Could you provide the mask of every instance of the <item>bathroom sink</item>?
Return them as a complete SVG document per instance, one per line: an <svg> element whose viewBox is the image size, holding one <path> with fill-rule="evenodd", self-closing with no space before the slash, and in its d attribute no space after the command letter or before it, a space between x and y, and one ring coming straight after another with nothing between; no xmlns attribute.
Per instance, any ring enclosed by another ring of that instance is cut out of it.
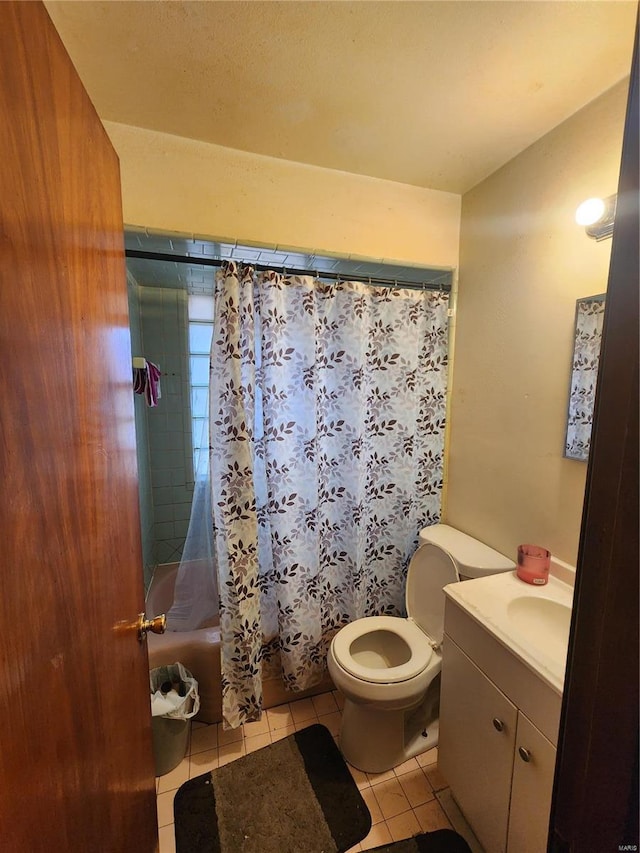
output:
<svg viewBox="0 0 640 853"><path fill-rule="evenodd" d="M568 643L571 615L571 607L567 604L546 598L529 595L515 598L507 604L507 615L514 624L514 629L531 643L552 647L559 644L566 650Z"/></svg>
<svg viewBox="0 0 640 853"><path fill-rule="evenodd" d="M559 695L563 689L573 597L573 587L550 575L548 584L541 586L530 585L519 579L515 572L504 573L445 586L445 595L490 633Z"/></svg>

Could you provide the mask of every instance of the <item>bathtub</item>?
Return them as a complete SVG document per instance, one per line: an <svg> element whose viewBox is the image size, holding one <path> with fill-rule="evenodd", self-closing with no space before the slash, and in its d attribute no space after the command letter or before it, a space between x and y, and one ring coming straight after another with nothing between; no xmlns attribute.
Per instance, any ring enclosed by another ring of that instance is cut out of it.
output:
<svg viewBox="0 0 640 853"><path fill-rule="evenodd" d="M182 663L198 681L201 704L196 720L207 723L215 723L222 719L221 669L220 650L220 632L217 625L187 632L169 631L160 635L150 633L146 636L150 669L177 662ZM174 587L178 569L178 563L157 565L146 599L146 616L150 618L167 612L172 604ZM294 693L286 690L281 680L271 678L263 680L263 708L270 708L298 699L334 690L334 686L327 672L321 683L306 691Z"/></svg>

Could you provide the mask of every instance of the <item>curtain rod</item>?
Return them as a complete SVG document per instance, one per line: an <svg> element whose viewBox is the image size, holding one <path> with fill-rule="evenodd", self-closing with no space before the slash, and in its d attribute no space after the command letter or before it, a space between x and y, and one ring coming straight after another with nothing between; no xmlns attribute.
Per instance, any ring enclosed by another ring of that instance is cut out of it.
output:
<svg viewBox="0 0 640 853"><path fill-rule="evenodd" d="M317 278L340 281L357 280L382 286L421 290L432 290L450 293L452 285L443 283L415 282L407 282L400 279L389 279L366 276L350 275L327 271L297 269L245 262L259 271L273 271L285 274L305 275ZM133 258L214 267L221 267L226 260L141 250L125 249L126 258Z"/></svg>

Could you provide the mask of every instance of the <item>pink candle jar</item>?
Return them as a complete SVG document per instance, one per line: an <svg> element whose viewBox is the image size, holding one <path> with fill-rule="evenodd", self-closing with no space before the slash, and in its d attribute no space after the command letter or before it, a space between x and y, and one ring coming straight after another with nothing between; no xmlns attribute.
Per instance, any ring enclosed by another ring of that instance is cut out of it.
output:
<svg viewBox="0 0 640 853"><path fill-rule="evenodd" d="M523 544L518 547L517 570L517 576L522 580L528 583L536 585L544 585L548 582L550 563L550 551L537 545Z"/></svg>

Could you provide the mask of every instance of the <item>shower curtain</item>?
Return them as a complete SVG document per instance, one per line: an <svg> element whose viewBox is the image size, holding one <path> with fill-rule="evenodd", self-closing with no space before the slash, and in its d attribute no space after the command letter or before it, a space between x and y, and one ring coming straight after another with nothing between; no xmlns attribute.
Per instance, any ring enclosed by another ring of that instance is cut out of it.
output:
<svg viewBox="0 0 640 853"><path fill-rule="evenodd" d="M316 684L323 676L330 639L342 626L365 615L404 615L405 572L420 528L439 520L442 473L447 363L447 293L377 287L352 281L327 284L311 277L263 273L228 262L216 278L210 395L211 467L214 548L219 580L224 722L231 728L259 718L262 705L262 677L281 673L288 688L297 692Z"/></svg>
<svg viewBox="0 0 640 853"><path fill-rule="evenodd" d="M166 615L168 631L190 631L217 625L218 621L218 592L217 575L213 542L210 469L209 458L209 442L200 440L197 444L201 449L197 456L194 474L194 491L187 535L177 574L172 604ZM202 437L208 438L208 422L206 422L207 435Z"/></svg>

